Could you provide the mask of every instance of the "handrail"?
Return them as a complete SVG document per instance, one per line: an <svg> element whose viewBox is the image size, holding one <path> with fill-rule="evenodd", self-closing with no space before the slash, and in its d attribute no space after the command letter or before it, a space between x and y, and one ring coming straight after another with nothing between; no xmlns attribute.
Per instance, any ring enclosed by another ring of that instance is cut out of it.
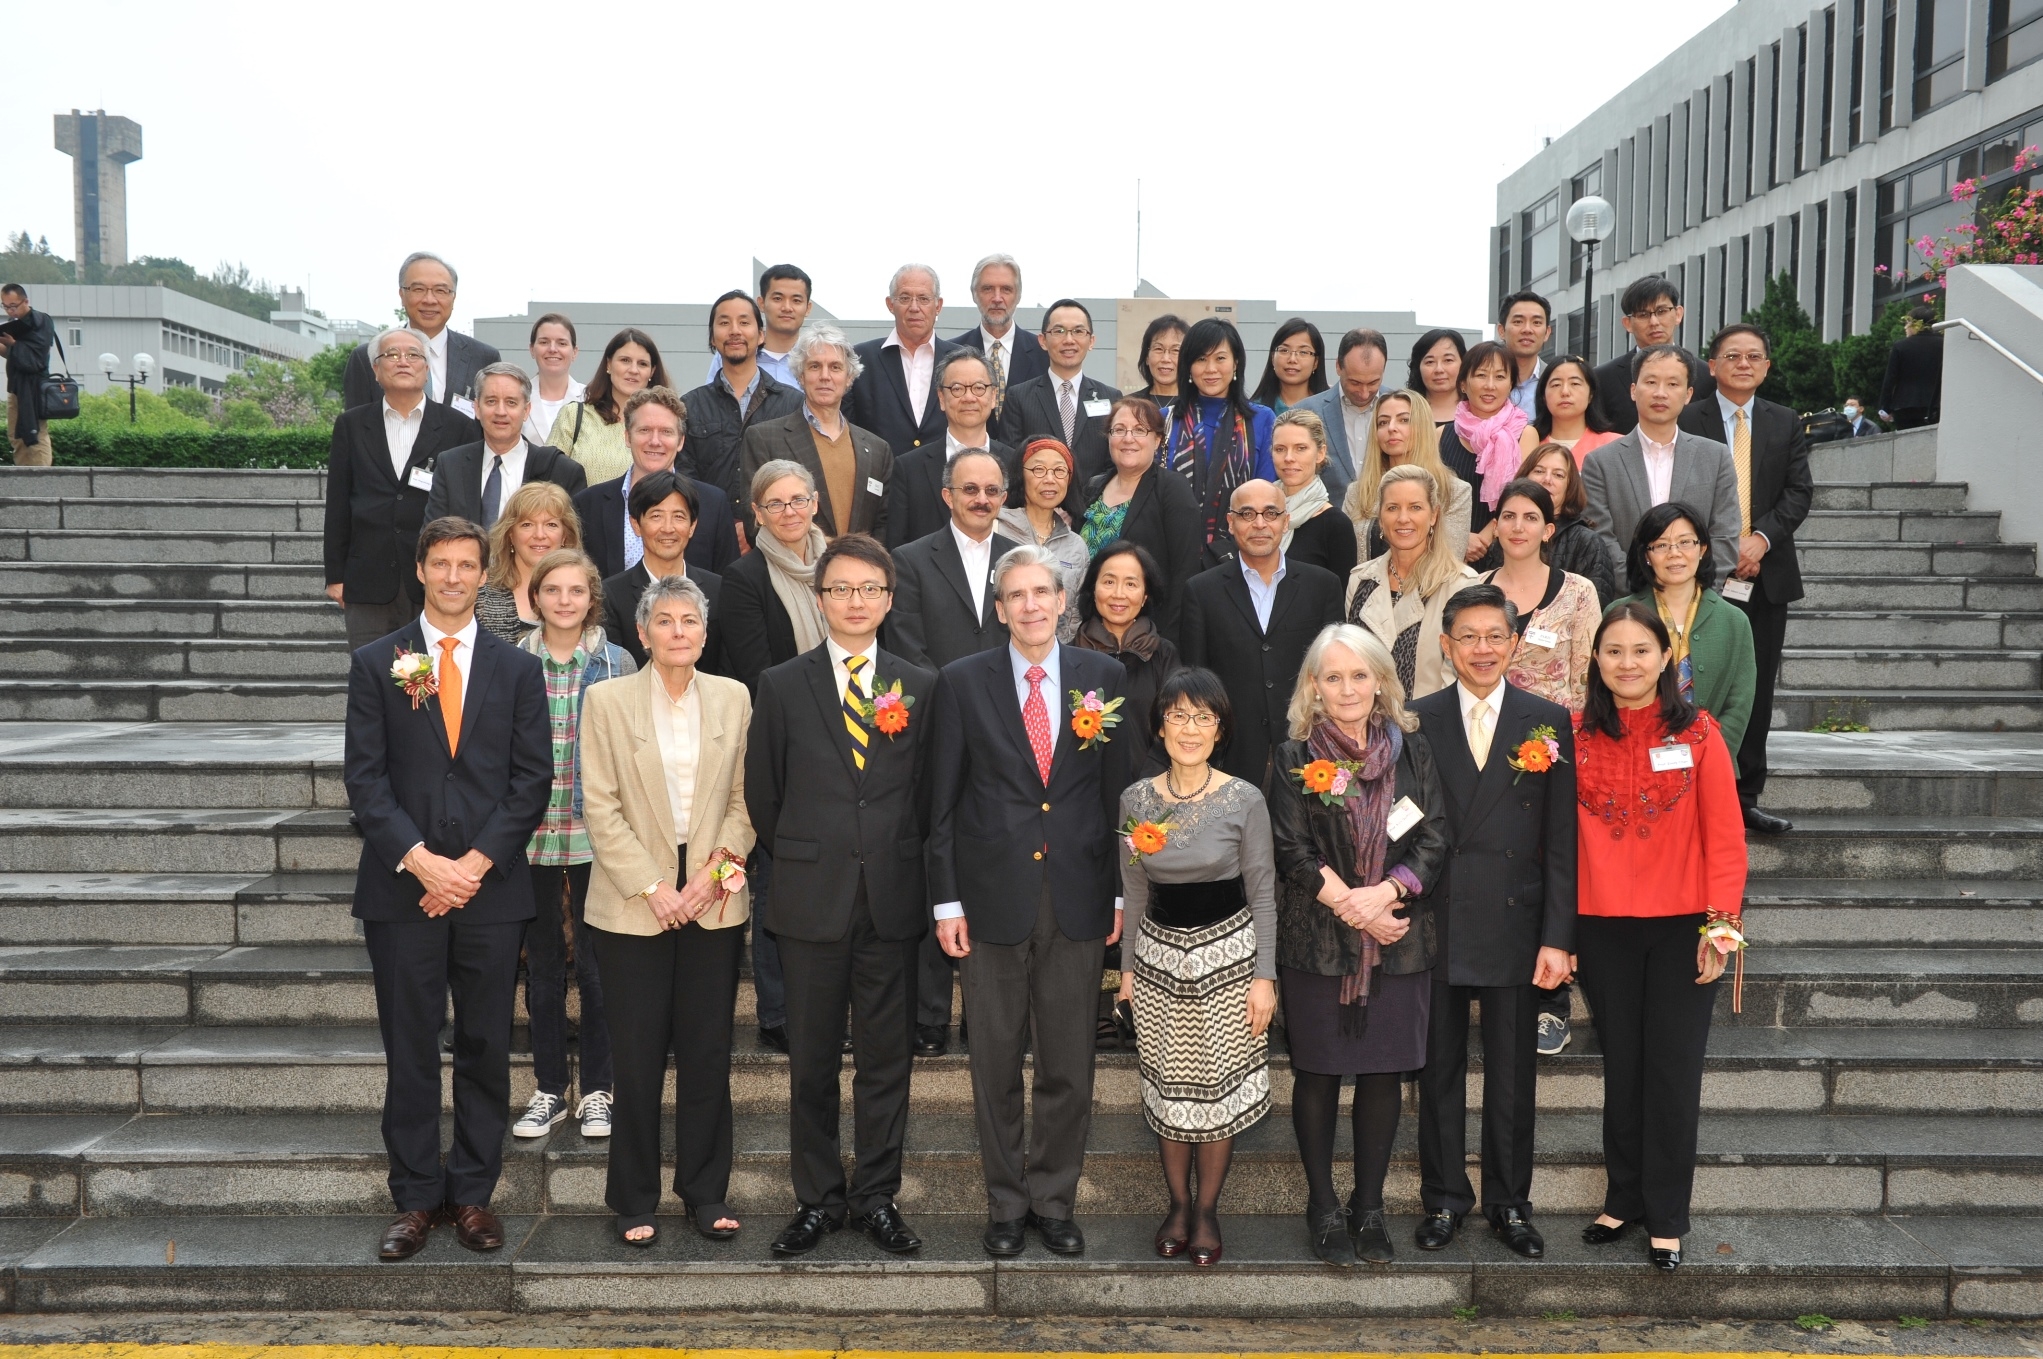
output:
<svg viewBox="0 0 2043 1359"><path fill-rule="evenodd" d="M2043 373L2023 360L1969 319L1960 317L1936 323L1931 328L1936 331L1941 332L1957 327L1964 327L1971 337L1985 342L1996 352L2038 383L2043 385Z"/></svg>

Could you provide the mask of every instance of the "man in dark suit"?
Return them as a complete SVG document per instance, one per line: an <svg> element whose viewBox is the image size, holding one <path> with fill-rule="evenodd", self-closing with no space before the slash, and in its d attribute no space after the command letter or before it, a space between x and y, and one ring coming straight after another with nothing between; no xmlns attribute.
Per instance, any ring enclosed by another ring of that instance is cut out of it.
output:
<svg viewBox="0 0 2043 1359"><path fill-rule="evenodd" d="M1653 275L1632 282L1620 297L1622 327L1633 339L1636 351L1678 343L1685 312L1679 289L1665 276ZM1633 352L1621 353L1595 370L1598 398L1612 430L1622 434L1630 432L1640 420L1631 390ZM1714 381L1700 360L1685 354L1690 370L1691 401L1702 402L1714 394Z"/></svg>
<svg viewBox="0 0 2043 1359"><path fill-rule="evenodd" d="M499 363L487 366L477 374L475 411L483 439L451 450L439 456L425 510L426 522L449 515L492 527L504 505L524 482L550 481L572 496L586 488L586 471L579 462L550 446L533 446L524 439L523 426L530 411L531 379L515 364Z"/></svg>
<svg viewBox="0 0 2043 1359"><path fill-rule="evenodd" d="M606 636L633 656L640 669L647 665L647 654L635 621L639 600L653 579L681 575L697 583L709 604L708 636L697 665L706 673L723 674L719 609L722 587L720 575L686 561L686 551L698 519L700 502L695 481L670 468L643 475L633 486L629 504L632 524L644 547L639 563L603 580L603 614Z"/></svg>
<svg viewBox="0 0 2043 1359"><path fill-rule="evenodd" d="M983 1246L995 1258L1019 1255L1031 1226L1055 1254L1079 1254L1085 1241L1072 1215L1092 1111L1095 1030L1103 950L1120 937L1117 801L1128 780L1127 737L1081 742L1071 728L1071 694L1095 692L1108 704L1122 695L1127 674L1113 658L1057 643L1056 622L1066 603L1057 558L1041 547L1022 546L1007 553L997 566L996 604L1010 632L1009 646L953 662L943 670L934 704L929 888L938 937L963 974L978 1139L990 1206ZM1023 1055L1033 1039L1034 1081L1028 1131L1024 1134Z"/></svg>
<svg viewBox="0 0 2043 1359"><path fill-rule="evenodd" d="M1880 394L1880 415L1898 431L1940 422L1943 333L1931 329L1936 320L1934 308L1926 304L1913 308L1904 324L1905 336L1891 346Z"/></svg>
<svg viewBox="0 0 2043 1359"><path fill-rule="evenodd" d="M772 1244L778 1255L804 1255L849 1217L883 1250L900 1255L921 1247L897 1208L911 1073L910 1027L916 952L929 927L923 848L928 825L927 730L937 675L879 648L876 637L890 606L894 564L875 539L854 533L837 538L818 558L814 577L829 637L823 645L761 673L746 754L745 795L759 844L773 855L773 880L760 908L777 944L787 991L791 1170L798 1212ZM848 1189L840 1151L840 1073L847 1007L853 1012L855 1171ZM877 707L898 686L900 707Z"/></svg>
<svg viewBox="0 0 2043 1359"><path fill-rule="evenodd" d="M776 380L761 363L761 346L765 337L763 312L758 302L741 290L731 290L711 305L709 343L719 362L709 381L682 397L688 413L686 435L679 466L685 474L720 488L738 505L749 499L749 488L740 484L740 445L745 432L754 424L796 413L801 404L801 392Z"/></svg>
<svg viewBox="0 0 2043 1359"><path fill-rule="evenodd" d="M401 264L398 278L400 299L409 326L425 337L430 369L425 397L436 405L459 402L464 414L472 414L473 380L479 369L502 360L498 349L448 328L454 307L459 278L450 264L430 252L414 252ZM377 401L379 376L365 347L358 347L348 355L343 374L343 404L347 409Z"/></svg>
<svg viewBox="0 0 2043 1359"><path fill-rule="evenodd" d="M941 494L949 461L962 449L986 449L1001 461L1011 481L1018 475L1015 450L990 436L988 423L993 414L996 394L986 360L971 349L957 348L936 364L935 387L948 424L942 442L925 444L896 458L893 474L887 483L886 540L890 550L932 534L947 523L950 518Z"/></svg>
<svg viewBox="0 0 2043 1359"><path fill-rule="evenodd" d="M1855 394L1846 397L1841 409L1848 423L1851 437L1866 437L1883 432L1877 423L1866 416L1863 401Z"/></svg>
<svg viewBox="0 0 2043 1359"><path fill-rule="evenodd" d="M1767 739L1790 605L1804 595L1794 537L1813 503L1813 483L1803 426L1795 411L1756 396L1770 370L1770 340L1758 327L1740 323L1723 327L1711 341L1708 360L1718 388L1710 401L1690 403L1682 415L1683 428L1730 446L1737 477L1741 520L1735 564L1719 562L1719 592L1745 613L1751 625L1758 674L1751 719L1735 756L1746 826L1762 833L1777 834L1792 830L1792 823L1758 808L1767 778Z"/></svg>
<svg viewBox="0 0 2043 1359"><path fill-rule="evenodd" d="M819 324L805 328L790 358L803 389L803 406L793 414L752 425L742 439L740 484L745 496L738 509L749 535L758 532L752 503L756 473L768 462L786 460L801 463L815 481L819 503L814 522L830 538L845 532L864 532L886 541L887 485L894 474L894 453L884 439L850 417L845 395L861 380L861 360L842 332L832 325Z"/></svg>
<svg viewBox="0 0 2043 1359"><path fill-rule="evenodd" d="M381 1239L380 1258L399 1261L419 1252L436 1222L452 1220L462 1246L490 1251L503 1245L503 1229L488 1206L500 1173L510 1094L509 1055L516 973L522 937L536 910L524 848L544 815L554 774L545 683L538 659L479 629L472 610L486 570L488 538L474 523L445 517L427 524L418 539L415 572L425 587L423 615L353 653L348 693L344 779L363 843L352 902L371 961L387 1070L382 1126L396 1215ZM452 991L454 1132L443 1163L440 1030Z"/></svg>
<svg viewBox="0 0 2043 1359"><path fill-rule="evenodd" d="M583 547L606 579L635 565L644 547L626 512L630 489L638 478L675 467L685 436L686 406L669 387L648 387L627 400L623 418L633 467L623 476L587 488L575 496L575 507L581 522ZM739 557L735 516L727 495L709 482L691 479L699 508L687 549L687 561L703 570L720 574Z"/></svg>
<svg viewBox="0 0 2043 1359"><path fill-rule="evenodd" d="M416 616L424 598L415 573L414 551L440 453L477 441L480 429L472 419L451 408L424 400L427 367L425 337L405 327L383 331L364 348L370 350L385 395L378 402L351 407L336 420L331 440L324 522L324 556L327 596L346 610L350 646L358 647L396 630Z"/></svg>
<svg viewBox="0 0 2043 1359"><path fill-rule="evenodd" d="M943 304L935 270L914 263L895 270L884 304L896 323L888 336L855 346L861 370L845 403L850 421L884 441L896 457L925 444L941 443L945 421L935 394L934 373L936 365L957 346L933 335Z"/></svg>
<svg viewBox="0 0 2043 1359"><path fill-rule="evenodd" d="M1022 285L1020 266L1011 255L995 254L984 257L974 267L970 289L981 319L979 325L953 338L952 343L975 350L986 360L995 391L990 409L997 414L1010 387L1048 372L1048 357L1037 338L1014 323Z"/></svg>
<svg viewBox="0 0 2043 1359"><path fill-rule="evenodd" d="M1321 479L1335 508L1342 507L1363 452L1374 402L1380 390L1388 362L1388 342L1381 332L1371 328L1355 328L1345 333L1338 345L1334 369L1337 380L1324 391L1300 401L1299 406L1320 416L1327 438L1328 460L1321 470ZM1351 429L1364 438L1350 438Z"/></svg>
<svg viewBox="0 0 2043 1359"><path fill-rule="evenodd" d="M1083 364L1095 341L1090 312L1075 299L1062 299L1051 304L1044 314L1041 338L1049 368L1040 376L1011 385L997 425L1002 440L1019 449L1033 437L1050 437L1062 440L1074 455L1080 485L1112 468L1106 433L1107 415L1120 392L1083 374Z"/></svg>
<svg viewBox="0 0 2043 1359"><path fill-rule="evenodd" d="M1576 804L1573 729L1568 710L1503 682L1515 642L1516 611L1497 585L1467 585L1447 600L1440 643L1458 682L1412 703L1440 772L1454 852L1432 896L1438 943L1433 978L1427 1065L1420 1075L1420 1148L1424 1217L1415 1236L1420 1249L1443 1250L1477 1201L1466 1170L1466 1077L1470 1002L1480 1003L1483 1055L1482 1206L1496 1236L1521 1257L1540 1258L1545 1244L1529 1218L1534 1142L1536 1051L1535 986L1556 987L1570 977L1576 913ZM1559 755L1545 773L1517 772L1511 765L1522 742L1546 737L1549 728Z"/></svg>
<svg viewBox="0 0 2043 1359"><path fill-rule="evenodd" d="M1237 486L1230 500L1230 519L1238 553L1190 580L1180 621L1183 663L1215 670L1227 689L1234 711L1234 732L1220 765L1226 772L1267 789L1271 751L1288 737L1288 708L1307 647L1326 625L1342 620L1344 582L1316 564L1287 562L1281 549L1289 518L1282 489L1258 478Z"/></svg>

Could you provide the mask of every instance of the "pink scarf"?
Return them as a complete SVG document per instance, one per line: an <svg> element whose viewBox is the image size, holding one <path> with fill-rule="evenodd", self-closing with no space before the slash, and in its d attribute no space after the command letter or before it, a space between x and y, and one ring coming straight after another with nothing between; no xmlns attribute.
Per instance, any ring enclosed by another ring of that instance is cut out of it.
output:
<svg viewBox="0 0 2043 1359"><path fill-rule="evenodd" d="M1457 403L1454 415L1454 428L1464 447L1473 455L1482 478L1480 492L1483 502L1493 510L1497 508L1503 487L1511 480L1521 460L1518 438L1529 420L1520 408L1508 400L1499 411L1487 419L1478 418L1465 401Z"/></svg>

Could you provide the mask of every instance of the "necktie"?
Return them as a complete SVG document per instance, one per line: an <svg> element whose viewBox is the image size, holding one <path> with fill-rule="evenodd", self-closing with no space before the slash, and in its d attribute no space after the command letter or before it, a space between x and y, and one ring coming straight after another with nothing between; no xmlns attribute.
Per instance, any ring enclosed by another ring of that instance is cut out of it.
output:
<svg viewBox="0 0 2043 1359"><path fill-rule="evenodd" d="M1740 509L1741 534L1749 534L1751 529L1751 446L1750 429L1743 410L1734 410L1733 452Z"/></svg>
<svg viewBox="0 0 2043 1359"><path fill-rule="evenodd" d="M847 683L842 702L845 726L850 739L851 754L855 768L862 774L866 766L866 752L869 747L869 734L864 724L861 711L864 695L857 678L867 663L867 657L851 656L844 661L848 672Z"/></svg>
<svg viewBox="0 0 2043 1359"><path fill-rule="evenodd" d="M1479 702L1471 713L1469 744L1474 763L1479 770L1485 767L1492 740L1492 713L1488 702Z"/></svg>
<svg viewBox="0 0 2043 1359"><path fill-rule="evenodd" d="M1053 745L1047 708L1041 685L1048 673L1041 667L1032 664L1023 676L1030 686L1030 693L1023 707L1024 724L1030 739L1042 781L1047 786L1050 776L1053 754Z"/></svg>
<svg viewBox="0 0 2043 1359"><path fill-rule="evenodd" d="M995 412L998 413L1004 403L1006 376L1003 354L1004 341L996 340L991 343L989 356L992 376L995 389Z"/></svg>
<svg viewBox="0 0 2043 1359"><path fill-rule="evenodd" d="M438 642L443 654L437 677L437 690L445 726L450 757L457 753L462 719L463 677L456 660L456 650L460 639L453 637L444 637Z"/></svg>
<svg viewBox="0 0 2043 1359"><path fill-rule="evenodd" d="M1074 441L1076 409L1074 386L1069 380L1061 380L1060 384L1059 407L1065 443L1068 449Z"/></svg>
<svg viewBox="0 0 2043 1359"><path fill-rule="evenodd" d="M492 526L498 517L501 502L503 455L493 453L491 468L482 490L481 507L484 527Z"/></svg>

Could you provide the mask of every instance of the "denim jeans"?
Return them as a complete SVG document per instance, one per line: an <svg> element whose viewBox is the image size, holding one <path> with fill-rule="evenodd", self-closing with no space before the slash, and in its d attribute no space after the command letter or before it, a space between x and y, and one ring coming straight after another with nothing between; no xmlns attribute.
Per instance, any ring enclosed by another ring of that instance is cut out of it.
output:
<svg viewBox="0 0 2043 1359"><path fill-rule="evenodd" d="M583 913L592 865L530 866L538 912L526 931L527 999L536 1082L540 1091L564 1097L569 1085L566 1031L566 930L563 923L563 886L569 899L568 915L574 936L574 963L581 1001L579 1033L581 1095L613 1089L610 1040L597 961Z"/></svg>

